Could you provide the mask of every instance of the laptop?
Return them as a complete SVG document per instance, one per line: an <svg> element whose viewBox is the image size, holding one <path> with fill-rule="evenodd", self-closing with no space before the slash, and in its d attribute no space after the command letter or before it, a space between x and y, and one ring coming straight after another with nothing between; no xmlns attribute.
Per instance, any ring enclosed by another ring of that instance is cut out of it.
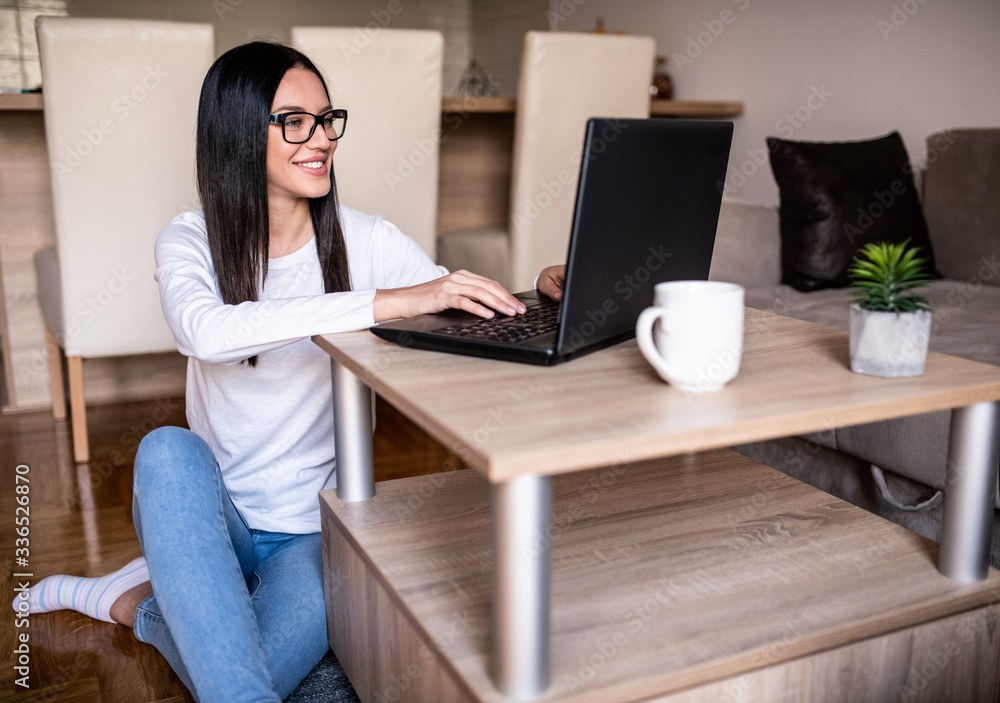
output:
<svg viewBox="0 0 1000 703"><path fill-rule="evenodd" d="M722 197L718 184L725 181L733 129L732 122L690 120L593 118L587 122L571 232L562 302L557 303L536 290L515 294L528 308L527 314L508 317L500 314L489 320L456 310L384 322L369 329L380 338L413 348L545 365L563 362L634 337L637 315L652 303L654 286L661 281L708 279Z"/></svg>

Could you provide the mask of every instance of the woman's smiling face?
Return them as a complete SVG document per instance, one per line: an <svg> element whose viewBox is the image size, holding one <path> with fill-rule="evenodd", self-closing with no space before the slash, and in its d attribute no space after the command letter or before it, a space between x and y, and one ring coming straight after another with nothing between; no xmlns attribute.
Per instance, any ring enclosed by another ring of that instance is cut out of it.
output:
<svg viewBox="0 0 1000 703"><path fill-rule="evenodd" d="M277 205L281 200L293 200L322 197L328 194L331 187L330 173L332 168L332 158L337 145L337 141L330 141L321 125L317 125L309 141L299 144L290 144L283 138L281 125L272 123L269 127L267 152L268 199L271 206ZM272 113L305 112L319 115L333 108L318 76L307 69L293 68L286 72L279 85L272 104Z"/></svg>

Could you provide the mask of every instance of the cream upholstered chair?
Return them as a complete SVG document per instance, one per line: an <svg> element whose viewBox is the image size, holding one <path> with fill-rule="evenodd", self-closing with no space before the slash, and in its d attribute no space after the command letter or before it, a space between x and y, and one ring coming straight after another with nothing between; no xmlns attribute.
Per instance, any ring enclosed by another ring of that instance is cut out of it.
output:
<svg viewBox="0 0 1000 703"><path fill-rule="evenodd" d="M196 206L194 150L198 98L203 77L214 59L214 32L211 25L167 22L44 17L37 24L42 73L46 137L50 161L57 245L35 254L39 301L49 335L50 369L54 416L63 420L66 415L59 347L67 357L75 460L81 463L89 459L82 367L82 359L173 351L177 347L162 315L154 273L153 242L160 231L179 211Z"/></svg>
<svg viewBox="0 0 1000 703"><path fill-rule="evenodd" d="M527 32L521 62L515 129L510 217L507 229L484 228L446 232L438 240L439 262L451 269L464 268L495 278L514 291L529 289L542 267L566 261L586 120L590 117L648 117L655 44L652 38L569 33Z"/></svg>
<svg viewBox="0 0 1000 703"><path fill-rule="evenodd" d="M439 31L384 29L374 33L358 28L326 27L292 27L291 43L308 56L325 75L334 106L349 110L346 136L337 146L334 171L341 203L362 211L383 216L416 241L434 259L435 252L443 58L443 37Z"/></svg>

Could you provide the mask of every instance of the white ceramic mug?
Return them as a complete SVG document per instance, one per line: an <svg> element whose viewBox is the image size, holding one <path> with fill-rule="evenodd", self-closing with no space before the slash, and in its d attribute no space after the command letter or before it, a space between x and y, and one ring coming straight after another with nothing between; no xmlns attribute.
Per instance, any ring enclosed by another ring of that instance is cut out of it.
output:
<svg viewBox="0 0 1000 703"><path fill-rule="evenodd" d="M637 321L636 334L640 350L662 379L681 390L690 391L718 390L738 374L742 354L744 319L744 288L738 284L710 281L671 281L655 285L654 305L642 311Z"/></svg>

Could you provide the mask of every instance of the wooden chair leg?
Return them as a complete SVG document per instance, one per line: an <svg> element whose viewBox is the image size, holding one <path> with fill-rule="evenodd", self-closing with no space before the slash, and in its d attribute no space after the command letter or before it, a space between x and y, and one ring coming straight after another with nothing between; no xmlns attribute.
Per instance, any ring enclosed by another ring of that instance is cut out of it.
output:
<svg viewBox="0 0 1000 703"><path fill-rule="evenodd" d="M62 370L61 351L54 333L46 326L47 356L53 417L57 421L65 421L67 417L63 372Z"/></svg>
<svg viewBox="0 0 1000 703"><path fill-rule="evenodd" d="M74 451L74 458L77 463L85 463L89 461L89 446L87 430L86 412L82 371L82 358L77 356L67 357L70 398L70 408L72 423L72 431Z"/></svg>

